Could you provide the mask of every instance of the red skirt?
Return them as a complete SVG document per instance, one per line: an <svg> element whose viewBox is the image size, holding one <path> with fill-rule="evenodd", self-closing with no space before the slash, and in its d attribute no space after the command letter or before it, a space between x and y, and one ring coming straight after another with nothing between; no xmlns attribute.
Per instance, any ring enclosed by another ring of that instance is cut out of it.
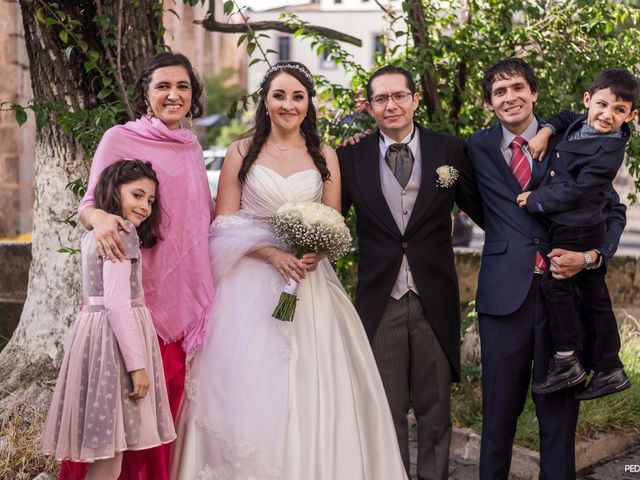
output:
<svg viewBox="0 0 640 480"><path fill-rule="evenodd" d="M124 452L121 473L118 480L169 480L170 458L172 443L145 450ZM163 365L167 387L168 397L173 418L175 420L184 389L185 379L185 354L181 347L179 341L165 345L162 339L159 339ZM63 461L61 465L59 480L85 480L90 464L77 462Z"/></svg>

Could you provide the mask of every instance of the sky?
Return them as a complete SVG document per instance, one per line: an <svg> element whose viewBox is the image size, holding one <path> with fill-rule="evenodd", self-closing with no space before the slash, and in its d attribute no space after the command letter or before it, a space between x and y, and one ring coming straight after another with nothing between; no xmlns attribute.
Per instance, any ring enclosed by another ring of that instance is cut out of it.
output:
<svg viewBox="0 0 640 480"><path fill-rule="evenodd" d="M250 7L254 10L263 10L280 6L287 5L301 4L305 3L309 3L308 0L242 0L238 3Z"/></svg>

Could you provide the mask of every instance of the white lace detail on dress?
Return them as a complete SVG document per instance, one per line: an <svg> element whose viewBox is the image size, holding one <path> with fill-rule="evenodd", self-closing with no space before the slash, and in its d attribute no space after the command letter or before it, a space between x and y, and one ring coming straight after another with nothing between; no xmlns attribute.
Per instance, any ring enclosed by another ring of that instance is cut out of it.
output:
<svg viewBox="0 0 640 480"><path fill-rule="evenodd" d="M198 474L195 480L226 480L230 478L231 473L225 466L219 467L214 470L207 464Z"/></svg>
<svg viewBox="0 0 640 480"><path fill-rule="evenodd" d="M220 215L216 217L211 225L211 228L218 229L226 229L235 227L244 226L250 223L248 220L237 215Z"/></svg>
<svg viewBox="0 0 640 480"><path fill-rule="evenodd" d="M284 480L281 465L267 464L266 460L260 458L260 453L255 446L245 443L233 443L228 440L221 422L213 417L203 417L195 420L196 427L202 429L205 433L214 438L220 443L221 449L224 453L224 462L213 469L207 464L200 472L196 480L224 480L232 478L241 478L245 480ZM259 476L254 475L259 472Z"/></svg>
<svg viewBox="0 0 640 480"><path fill-rule="evenodd" d="M194 353L191 353L187 355L185 363L185 383L184 390L186 398L192 403L195 397L196 389L196 382L191 373L191 362L193 361Z"/></svg>

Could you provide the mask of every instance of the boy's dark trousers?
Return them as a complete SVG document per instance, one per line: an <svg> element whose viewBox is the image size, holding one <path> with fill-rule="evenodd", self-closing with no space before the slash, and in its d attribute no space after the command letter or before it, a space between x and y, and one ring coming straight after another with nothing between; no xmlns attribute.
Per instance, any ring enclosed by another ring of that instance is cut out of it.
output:
<svg viewBox="0 0 640 480"><path fill-rule="evenodd" d="M617 325L605 279L603 268L589 270L585 269L568 279L556 280L547 272L541 287L549 308L551 334L555 351L581 351L583 347L580 320L582 314L586 329L593 334L588 337L593 339L592 358L592 368L596 371L608 371L623 366L618 355L620 348L620 340ZM572 226L552 224L550 231L552 247L575 251L589 251L602 244L606 231L606 223L587 226Z"/></svg>

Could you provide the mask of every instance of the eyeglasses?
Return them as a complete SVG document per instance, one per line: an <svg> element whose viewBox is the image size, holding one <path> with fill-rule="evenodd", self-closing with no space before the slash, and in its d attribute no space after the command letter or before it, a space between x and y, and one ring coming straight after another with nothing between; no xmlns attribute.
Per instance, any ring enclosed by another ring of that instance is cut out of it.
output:
<svg viewBox="0 0 640 480"><path fill-rule="evenodd" d="M406 102L414 95L409 92L396 92L390 95L378 95L373 97L368 100L373 106L378 107L382 107L387 105L389 99L393 99L394 103L401 104Z"/></svg>

